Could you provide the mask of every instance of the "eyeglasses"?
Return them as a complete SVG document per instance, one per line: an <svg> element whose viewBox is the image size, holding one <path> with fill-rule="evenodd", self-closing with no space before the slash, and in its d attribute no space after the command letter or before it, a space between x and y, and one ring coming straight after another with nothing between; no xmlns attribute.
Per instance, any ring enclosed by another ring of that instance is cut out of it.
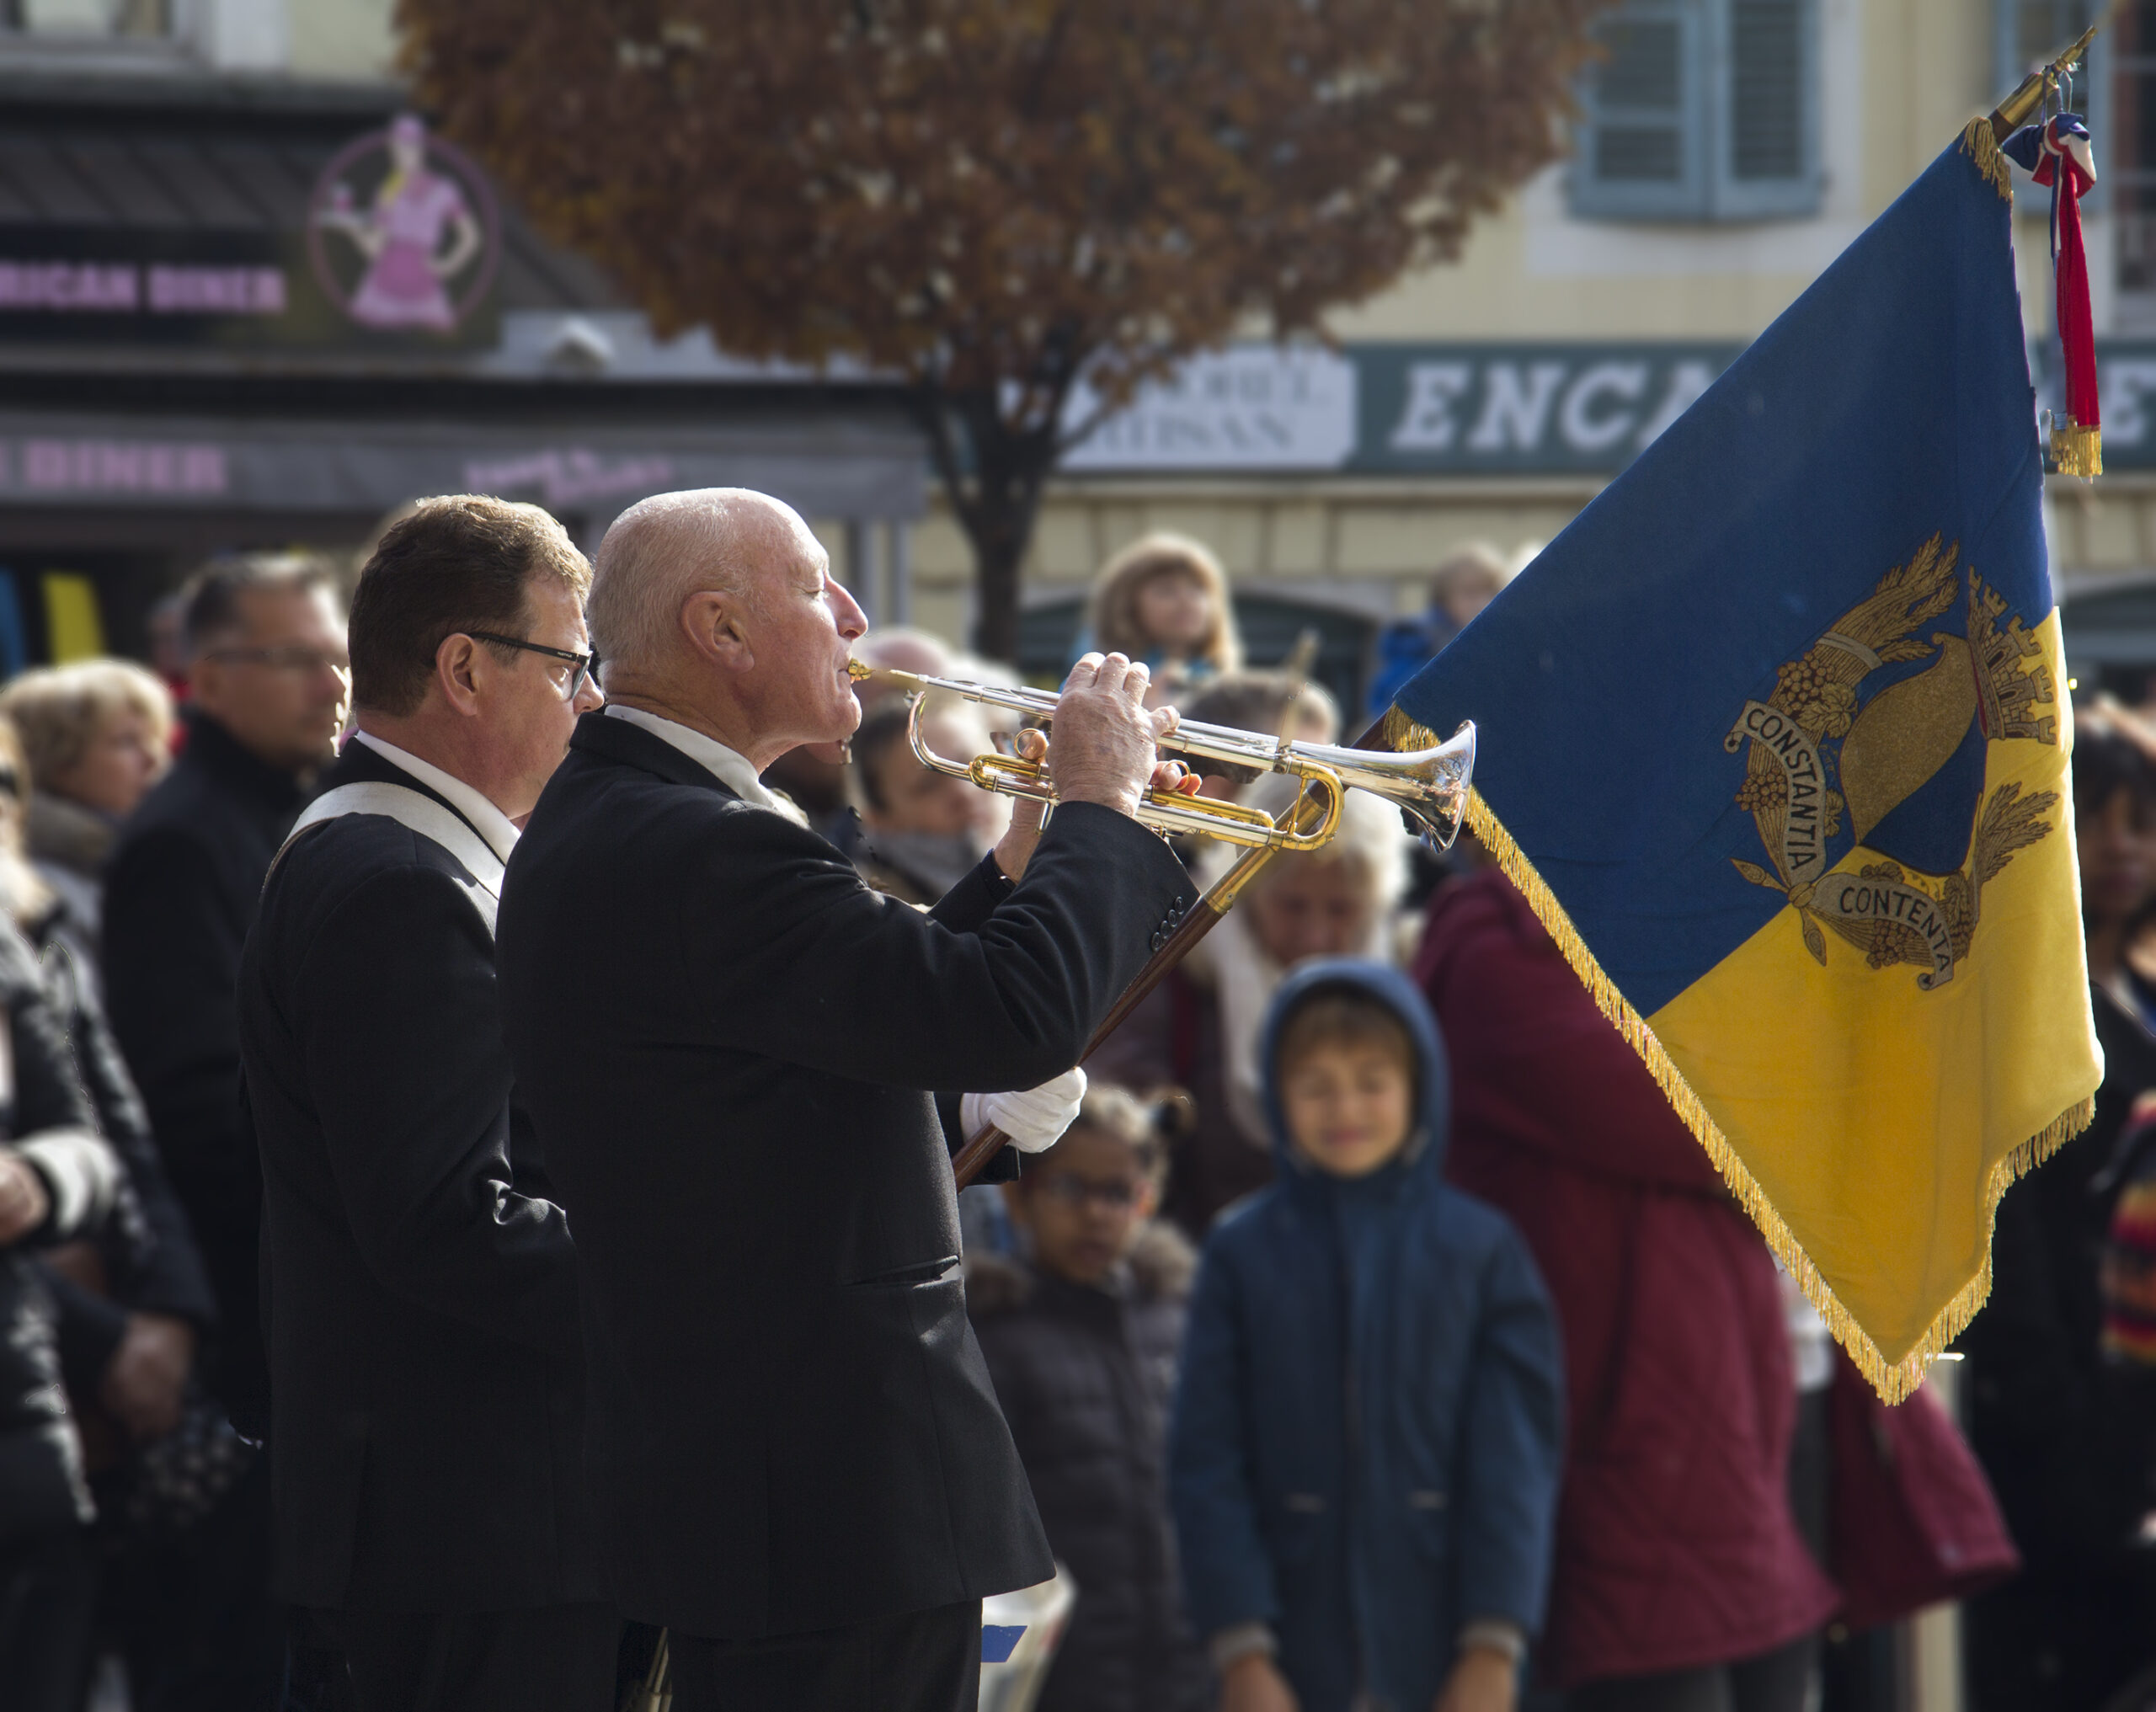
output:
<svg viewBox="0 0 2156 1712"><path fill-rule="evenodd" d="M299 645L277 645L253 647L221 647L207 651L205 657L215 660L261 665L275 670L311 673L327 668L342 679L348 678L350 669L349 658Z"/></svg>
<svg viewBox="0 0 2156 1712"><path fill-rule="evenodd" d="M561 696L564 701L574 701L592 676L597 656L590 652L577 653L495 633L472 631L465 632L474 639L545 656L569 664L574 668Z"/></svg>
<svg viewBox="0 0 2156 1712"><path fill-rule="evenodd" d="M1038 1192L1043 1197L1076 1210L1091 1203L1097 1203L1112 1212L1125 1212L1137 1205L1144 1189L1140 1182L1129 1179L1095 1182L1066 1172L1050 1173L1039 1185Z"/></svg>

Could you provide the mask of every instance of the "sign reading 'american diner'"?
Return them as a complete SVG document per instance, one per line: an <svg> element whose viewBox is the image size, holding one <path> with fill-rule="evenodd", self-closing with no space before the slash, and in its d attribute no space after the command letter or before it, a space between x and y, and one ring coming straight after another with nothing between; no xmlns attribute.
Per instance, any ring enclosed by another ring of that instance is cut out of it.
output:
<svg viewBox="0 0 2156 1712"><path fill-rule="evenodd" d="M407 115L351 140L321 169L298 228L0 223L0 339L248 346L487 349L499 339L497 276L502 245L501 215L483 174L461 152L430 136L418 120Z"/></svg>

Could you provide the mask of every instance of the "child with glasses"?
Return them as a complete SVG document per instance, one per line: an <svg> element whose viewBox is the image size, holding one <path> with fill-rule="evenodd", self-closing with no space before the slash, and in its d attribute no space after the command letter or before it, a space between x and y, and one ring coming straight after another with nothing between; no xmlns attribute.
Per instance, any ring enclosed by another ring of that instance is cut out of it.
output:
<svg viewBox="0 0 2156 1712"><path fill-rule="evenodd" d="M1164 1429L1194 1257L1173 1228L1151 1220L1163 1165L1158 1107L1149 1107L1118 1088L1089 1089L1077 1119L1053 1148L1027 1159L1021 1178L1002 1187L1022 1250L1018 1258L972 1253L965 1263L969 1309L1055 1557L1077 1587L1073 1616L1038 1703L1040 1712L1194 1712L1210 1704L1209 1672L1182 1612L1165 1499Z"/></svg>

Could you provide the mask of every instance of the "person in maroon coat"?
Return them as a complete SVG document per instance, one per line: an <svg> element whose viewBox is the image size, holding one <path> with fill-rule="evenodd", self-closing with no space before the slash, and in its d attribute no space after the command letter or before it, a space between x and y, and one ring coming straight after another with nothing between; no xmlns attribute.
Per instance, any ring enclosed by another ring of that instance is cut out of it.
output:
<svg viewBox="0 0 2156 1712"><path fill-rule="evenodd" d="M1447 887L1435 898L1416 970L1452 1048L1457 1084L1451 1179L1507 1214L1525 1236L1555 1299L1565 1344L1569 1426L1551 1607L1540 1667L1573 1712L1715 1708L1725 1712L1796 1712L1805 1704L1817 1634L1839 1597L1805 1546L1789 1497L1788 1466L1797 1403L1774 1265L1762 1240L1630 1048L1601 1015L1517 889L1494 868Z"/></svg>

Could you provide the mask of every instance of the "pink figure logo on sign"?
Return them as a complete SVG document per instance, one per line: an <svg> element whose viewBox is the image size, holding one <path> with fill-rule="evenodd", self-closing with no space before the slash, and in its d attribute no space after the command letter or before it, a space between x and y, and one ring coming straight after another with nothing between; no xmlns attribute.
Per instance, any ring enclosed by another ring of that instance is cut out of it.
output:
<svg viewBox="0 0 2156 1712"><path fill-rule="evenodd" d="M308 209L307 238L314 274L325 293L353 320L371 328L452 333L485 297L499 261L500 224L498 207L482 173L459 150L429 136L418 117L402 114L387 129L355 138L331 160L317 183Z"/></svg>

